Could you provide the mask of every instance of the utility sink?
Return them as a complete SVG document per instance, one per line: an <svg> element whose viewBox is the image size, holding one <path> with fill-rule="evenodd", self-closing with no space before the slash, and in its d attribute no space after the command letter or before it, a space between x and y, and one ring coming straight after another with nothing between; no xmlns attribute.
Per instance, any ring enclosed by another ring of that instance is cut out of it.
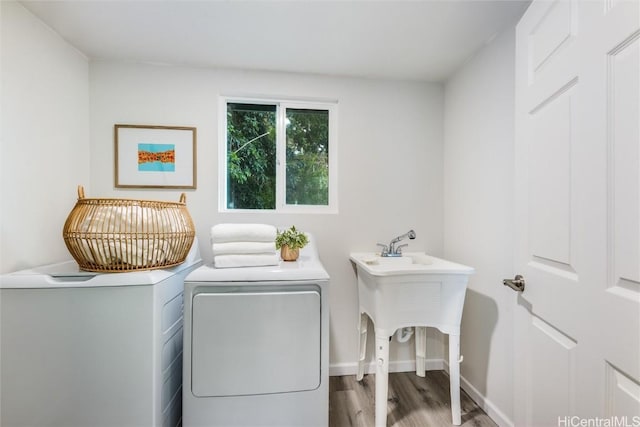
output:
<svg viewBox="0 0 640 427"><path fill-rule="evenodd" d="M379 253L367 252L362 253L351 253L350 258L356 265L369 274L376 276L410 275L433 274L441 274L468 275L474 272L473 268L428 255L423 252L406 252L400 257L382 257Z"/></svg>
<svg viewBox="0 0 640 427"><path fill-rule="evenodd" d="M444 333L459 333L459 329L468 279L474 272L473 268L419 252L404 253L402 257L383 257L373 252L351 253L350 260L355 264L358 287L360 313L365 313L373 320L378 330L382 330L390 336L399 328L410 326L427 326L436 327Z"/></svg>
<svg viewBox="0 0 640 427"><path fill-rule="evenodd" d="M395 257L383 257L379 252L350 253L350 260L355 266L358 287L360 322L359 362L357 380L362 379L367 362L366 358L368 318L372 321L375 333L376 364L375 427L386 427L389 354L389 340L396 330L407 327L416 327L416 374L424 377L426 368L426 327L434 327L449 336L449 359L452 424L461 425L459 356L460 326L468 278L475 272L473 268L435 257L422 252L407 252Z"/></svg>

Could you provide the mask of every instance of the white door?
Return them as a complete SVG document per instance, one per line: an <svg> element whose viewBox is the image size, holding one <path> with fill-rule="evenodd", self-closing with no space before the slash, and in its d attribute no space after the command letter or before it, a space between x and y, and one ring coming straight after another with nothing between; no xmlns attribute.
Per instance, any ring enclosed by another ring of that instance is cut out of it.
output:
<svg viewBox="0 0 640 427"><path fill-rule="evenodd" d="M516 238L515 272L525 277L525 291L517 294L515 310L515 423L520 426L566 426L607 424L578 424L604 418L640 427L640 0L575 0L541 1L534 0L517 27L516 56Z"/></svg>

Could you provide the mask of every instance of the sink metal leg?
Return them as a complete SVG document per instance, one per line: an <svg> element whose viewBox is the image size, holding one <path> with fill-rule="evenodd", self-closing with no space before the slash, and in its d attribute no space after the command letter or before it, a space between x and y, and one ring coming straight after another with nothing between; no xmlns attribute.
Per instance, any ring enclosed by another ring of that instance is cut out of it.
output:
<svg viewBox="0 0 640 427"><path fill-rule="evenodd" d="M357 381L361 381L364 375L366 352L366 346L368 330L368 318L367 314L361 312L360 316L359 327L358 329L360 334L359 341L359 356L357 378L356 376Z"/></svg>
<svg viewBox="0 0 640 427"><path fill-rule="evenodd" d="M386 427L387 421L388 379L389 335L376 333L376 367L375 390L375 427Z"/></svg>
<svg viewBox="0 0 640 427"><path fill-rule="evenodd" d="M450 387L452 418L452 425L461 425L460 383L460 336L451 334L449 336L449 365Z"/></svg>
<svg viewBox="0 0 640 427"><path fill-rule="evenodd" d="M427 327L415 327L415 336L416 358L416 375L421 377L425 377L426 369L426 335Z"/></svg>

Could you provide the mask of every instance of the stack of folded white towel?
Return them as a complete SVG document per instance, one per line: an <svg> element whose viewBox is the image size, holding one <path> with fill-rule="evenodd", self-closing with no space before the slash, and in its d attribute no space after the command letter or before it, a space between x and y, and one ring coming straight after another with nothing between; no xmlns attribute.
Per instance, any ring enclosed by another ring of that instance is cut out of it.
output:
<svg viewBox="0 0 640 427"><path fill-rule="evenodd" d="M211 230L211 237L214 259L214 267L219 268L248 267L279 265L279 256L276 249L275 240L277 233L276 227L265 224L233 224L228 223L214 225Z"/></svg>

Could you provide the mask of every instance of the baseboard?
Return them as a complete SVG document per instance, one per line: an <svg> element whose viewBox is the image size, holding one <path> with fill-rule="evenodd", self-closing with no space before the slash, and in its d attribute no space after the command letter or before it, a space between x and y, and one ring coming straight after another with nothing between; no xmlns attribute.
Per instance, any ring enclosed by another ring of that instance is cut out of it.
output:
<svg viewBox="0 0 640 427"><path fill-rule="evenodd" d="M499 427L513 427L514 425L512 420L508 417L490 400L485 397L468 381L461 375L461 387L487 414Z"/></svg>
<svg viewBox="0 0 640 427"><path fill-rule="evenodd" d="M513 421L502 412L492 401L487 398L478 390L461 374L460 379L461 387L478 406L500 427L513 427L514 425ZM444 369L448 374L449 371L449 367L448 363L443 361Z"/></svg>
<svg viewBox="0 0 640 427"><path fill-rule="evenodd" d="M357 363L343 363L341 364L331 364L329 368L329 375L333 376L357 375L358 365ZM393 361L389 363L389 372L408 372L415 371L415 360L404 360L402 361ZM426 359L426 370L444 370L444 359ZM365 368L365 373L375 373L376 365L374 361L371 361Z"/></svg>
<svg viewBox="0 0 640 427"><path fill-rule="evenodd" d="M467 380L461 374L461 387L482 410L500 427L514 427L513 423L493 402L488 399ZM334 376L357 375L358 363L344 363L342 364L332 364L329 368L329 375ZM410 372L415 371L415 360L404 360L402 361L392 361L389 365L389 372ZM426 359L426 370L443 370L449 373L449 367L447 362L443 359ZM365 373L375 373L376 364L373 360L365 367Z"/></svg>

